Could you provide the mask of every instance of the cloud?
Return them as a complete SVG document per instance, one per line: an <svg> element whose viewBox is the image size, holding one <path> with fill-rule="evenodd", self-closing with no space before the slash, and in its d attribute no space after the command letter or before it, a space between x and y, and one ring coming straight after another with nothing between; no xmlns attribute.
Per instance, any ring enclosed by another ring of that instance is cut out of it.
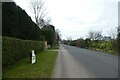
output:
<svg viewBox="0 0 120 80"><path fill-rule="evenodd" d="M89 30L102 30L103 34L106 35L107 35L107 31L112 28L115 28L118 24L118 6L118 1L120 0L44 0L48 11L48 15L51 16L52 22L53 25L60 30L62 35L64 39L71 36L73 39L76 38L82 37L86 37L87 34ZM28 13L29 14L31 15L31 12L27 10L29 9L28 8L24 8ZM18 4L23 6L20 7L22 7L26 4L24 3L23 5L22 0L21 3ZM33 20L33 14L31 17L32 17ZM14 0L17 1L19 0Z"/></svg>
<svg viewBox="0 0 120 80"><path fill-rule="evenodd" d="M87 32L92 29L95 30L102 30L106 35L107 30L110 28L116 27L117 25L117 0L116 1L114 0L109 1L107 0L75 0L77 1L73 0L68 0L70 1L66 0L62 0L58 1L58 3L54 3L56 4L52 6L53 12L52 12L54 17L53 18L53 23L60 29L63 36L66 36L66 34L71 35L71 37L78 36L82 36L83 38L86 34L87 36ZM76 32L79 32L77 35Z"/></svg>

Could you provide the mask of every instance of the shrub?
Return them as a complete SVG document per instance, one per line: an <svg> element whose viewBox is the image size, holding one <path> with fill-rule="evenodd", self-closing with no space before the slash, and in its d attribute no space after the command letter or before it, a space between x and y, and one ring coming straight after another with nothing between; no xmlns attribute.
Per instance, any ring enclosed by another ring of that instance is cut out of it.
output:
<svg viewBox="0 0 120 80"><path fill-rule="evenodd" d="M94 42L91 44L91 48L96 49L97 49L108 52L116 54L117 52L117 41L115 40L111 40L113 41L106 42L104 41Z"/></svg>
<svg viewBox="0 0 120 80"><path fill-rule="evenodd" d="M2 67L4 68L12 64L13 64L19 60L27 56L29 56L29 54L31 50L35 50L36 52L41 51L45 50L44 49L44 42L38 41L23 40L14 38L3 37L2 40L3 38L2 42L3 40L2 45L3 45L2 48Z"/></svg>

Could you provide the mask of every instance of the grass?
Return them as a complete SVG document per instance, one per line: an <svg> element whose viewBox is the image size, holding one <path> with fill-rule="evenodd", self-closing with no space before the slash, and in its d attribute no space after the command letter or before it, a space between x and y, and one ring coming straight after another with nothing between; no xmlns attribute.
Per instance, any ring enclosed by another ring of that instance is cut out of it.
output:
<svg viewBox="0 0 120 80"><path fill-rule="evenodd" d="M29 60L29 57L23 59L18 62L10 67L4 70L2 76L3 74L3 78L50 78L52 74L52 72L54 68L55 63L58 51L46 51L42 52L41 51L38 55L37 53L37 62L35 64L31 64Z"/></svg>
<svg viewBox="0 0 120 80"><path fill-rule="evenodd" d="M50 48L51 49L59 49L59 46L52 46L54 47Z"/></svg>
<svg viewBox="0 0 120 80"><path fill-rule="evenodd" d="M55 49L55 51L59 49L59 46L52 46L52 47L46 50L47 51L54 51Z"/></svg>

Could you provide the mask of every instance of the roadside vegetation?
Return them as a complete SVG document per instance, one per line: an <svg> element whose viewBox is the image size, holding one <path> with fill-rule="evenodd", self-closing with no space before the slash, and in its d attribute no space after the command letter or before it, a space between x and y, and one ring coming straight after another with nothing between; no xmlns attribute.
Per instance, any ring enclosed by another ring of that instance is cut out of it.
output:
<svg viewBox="0 0 120 80"><path fill-rule="evenodd" d="M42 51L44 52L39 52L37 55L37 62L34 64L32 64L30 63L30 59L31 58L27 57L23 59L22 59L13 65L8 68L6 68L3 72L3 78L50 78L52 74L52 72L54 68L55 62L57 57L58 51ZM56 50L55 48L54 50Z"/></svg>
<svg viewBox="0 0 120 80"><path fill-rule="evenodd" d="M2 36L5 36L10 37L17 38L25 40L29 40L42 41L48 41L46 42L52 46L54 44L56 44L58 39L57 39L59 35L57 31L55 30L55 26L52 25L52 24L45 22L41 24L45 24L41 26L39 25L36 24L38 23L33 22L30 16L21 8L13 2L3 2L2 5L2 20L3 18L2 23L3 21L2 26L3 26L2 31L2 33L3 31Z"/></svg>
<svg viewBox="0 0 120 80"><path fill-rule="evenodd" d="M63 43L67 45L76 46L81 48L85 48L94 50L103 51L104 52L113 54L118 55L118 48L119 50L118 46L118 42L119 42L118 38L111 39L108 41L101 39L104 37L102 36L100 31L95 31L97 32L89 32L89 34L88 38L84 39L82 38L76 39L78 40L73 40L70 38L67 39L69 40L63 40Z"/></svg>
<svg viewBox="0 0 120 80"><path fill-rule="evenodd" d="M3 57L2 61L2 65L3 69L12 65L21 59L26 57L30 55L31 50L35 50L37 53L41 51L43 51L45 46L44 41L38 41L26 40L16 39L18 38L3 37L2 40L3 40L2 45L3 45L2 48L3 49L2 52L2 59Z"/></svg>
<svg viewBox="0 0 120 80"><path fill-rule="evenodd" d="M11 77L20 78L47 78L51 75L55 60L58 52L58 48L54 47L54 45L58 45L59 39L59 33L55 30L55 26L54 26L48 22L51 22L47 20L47 21L42 18L44 17L38 17L39 21L35 20L38 22L33 22L31 18L26 12L25 10L24 10L20 7L14 2L3 2L2 5L2 27L2 66L3 78L13 78ZM30 54L31 50L35 50L37 57L37 61L35 64L31 64L30 61ZM50 45L50 49L56 49L52 51L48 50L50 51L45 50L46 45L47 46ZM47 44L44 43L47 42ZM42 14L43 16L43 13Z"/></svg>

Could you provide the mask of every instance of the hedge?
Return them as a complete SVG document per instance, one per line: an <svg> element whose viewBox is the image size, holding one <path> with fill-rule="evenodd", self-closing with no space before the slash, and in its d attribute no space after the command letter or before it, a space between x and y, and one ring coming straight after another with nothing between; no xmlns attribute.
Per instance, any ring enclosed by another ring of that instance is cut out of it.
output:
<svg viewBox="0 0 120 80"><path fill-rule="evenodd" d="M117 51L117 41L115 40L111 40L113 41L107 41L109 42L103 41L95 42L91 42L93 43L89 45L90 47L89 48L100 50L111 53L115 54L119 53Z"/></svg>
<svg viewBox="0 0 120 80"><path fill-rule="evenodd" d="M117 43L117 40L105 41L94 40L86 39L87 40L79 39L69 42L70 41L64 41L64 44L66 44L70 43L71 46L77 46L81 48L85 48L97 50L103 51L108 53L117 54L118 54L118 49L120 53L120 48L119 44L120 42L120 37L118 40L119 43ZM119 45L119 49L118 48ZM119 35L120 35L120 34L119 33Z"/></svg>
<svg viewBox="0 0 120 80"><path fill-rule="evenodd" d="M2 64L3 70L6 66L7 67L12 64L13 64L19 60L25 57L29 56L29 54L31 50L35 50L37 54L38 51L43 51L44 49L45 43L41 41L38 41L24 40L14 38L4 37L2 39Z"/></svg>

